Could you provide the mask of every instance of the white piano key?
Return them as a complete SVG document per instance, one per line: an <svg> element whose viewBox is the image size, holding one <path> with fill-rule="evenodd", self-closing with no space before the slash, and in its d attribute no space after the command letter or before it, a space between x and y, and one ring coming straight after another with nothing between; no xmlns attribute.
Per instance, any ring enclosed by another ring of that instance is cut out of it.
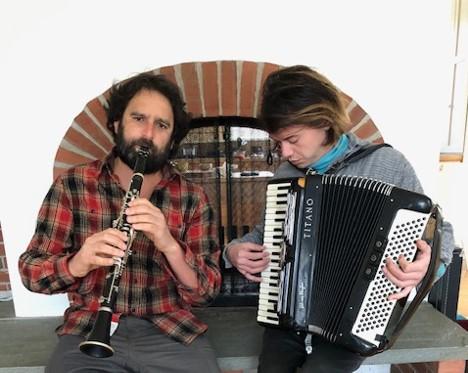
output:
<svg viewBox="0 0 468 373"><path fill-rule="evenodd" d="M269 312L264 310L258 310L258 311L257 315L273 319L273 320L277 320L278 318L278 316L276 312L274 311Z"/></svg>
<svg viewBox="0 0 468 373"><path fill-rule="evenodd" d="M265 294L271 293L274 294L278 294L279 292L279 288L277 287L275 287L265 284L263 282L261 283L265 285L260 287L262 293Z"/></svg>
<svg viewBox="0 0 468 373"><path fill-rule="evenodd" d="M258 310L258 311L262 311L266 313L268 313L277 314L277 310L276 307L273 307L262 304L263 305L259 305ZM261 313L263 312L257 312L257 314Z"/></svg>
<svg viewBox="0 0 468 373"><path fill-rule="evenodd" d="M274 244L278 243L282 243L283 241L282 237L280 236L279 238L276 234L270 235L271 234L267 234L265 235L264 236L264 243L268 244L269 243Z"/></svg>
<svg viewBox="0 0 468 373"><path fill-rule="evenodd" d="M278 302L278 295L267 295L259 297L259 304L268 304L268 305L276 307L276 306Z"/></svg>
<svg viewBox="0 0 468 373"><path fill-rule="evenodd" d="M258 322L267 323L265 324L279 325L279 320L272 320L266 317L260 316L258 316L257 319Z"/></svg>
<svg viewBox="0 0 468 373"><path fill-rule="evenodd" d="M266 199L264 200L269 201L282 200L287 199L287 193L282 193L279 195L275 192L269 191L268 193L267 191Z"/></svg>
<svg viewBox="0 0 468 373"><path fill-rule="evenodd" d="M280 273L280 271L275 268L268 267L262 272L262 276L274 278L278 277Z"/></svg>
<svg viewBox="0 0 468 373"><path fill-rule="evenodd" d="M270 221L266 223L268 223L269 224L264 227L264 232L277 232L282 233L283 231L283 224L284 223L273 220Z"/></svg>
<svg viewBox="0 0 468 373"><path fill-rule="evenodd" d="M268 184L268 189L272 188L289 188L291 186L291 182L285 181L283 182L276 182L278 183L272 182Z"/></svg>
<svg viewBox="0 0 468 373"><path fill-rule="evenodd" d="M262 275L266 275L279 276L280 272L281 271L273 268L267 267L262 273Z"/></svg>
<svg viewBox="0 0 468 373"><path fill-rule="evenodd" d="M276 304L278 300L278 295L266 295L262 296L259 296L259 304L261 304L276 305Z"/></svg>

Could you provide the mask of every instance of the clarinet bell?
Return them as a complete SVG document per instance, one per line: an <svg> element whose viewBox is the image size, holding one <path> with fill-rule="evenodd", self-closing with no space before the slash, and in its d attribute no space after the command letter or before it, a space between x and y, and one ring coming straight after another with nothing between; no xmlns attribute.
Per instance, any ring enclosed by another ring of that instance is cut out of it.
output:
<svg viewBox="0 0 468 373"><path fill-rule="evenodd" d="M110 357L114 354L114 350L110 344L110 329L112 314L108 312L104 311L100 311L97 319L91 332L86 341L79 344L80 351L90 356L98 358L105 358Z"/></svg>
<svg viewBox="0 0 468 373"><path fill-rule="evenodd" d="M96 341L85 341L80 344L80 351L90 356L97 358L105 358L110 357L112 356L114 352L113 348L109 345L102 342Z"/></svg>

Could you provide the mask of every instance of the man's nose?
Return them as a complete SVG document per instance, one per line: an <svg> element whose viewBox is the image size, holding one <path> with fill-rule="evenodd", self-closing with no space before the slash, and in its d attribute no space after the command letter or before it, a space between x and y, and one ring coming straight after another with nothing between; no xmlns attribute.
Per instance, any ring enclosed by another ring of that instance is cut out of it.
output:
<svg viewBox="0 0 468 373"><path fill-rule="evenodd" d="M154 134L154 127L152 122L150 121L146 121L144 125L143 134L144 137L148 139L152 139Z"/></svg>

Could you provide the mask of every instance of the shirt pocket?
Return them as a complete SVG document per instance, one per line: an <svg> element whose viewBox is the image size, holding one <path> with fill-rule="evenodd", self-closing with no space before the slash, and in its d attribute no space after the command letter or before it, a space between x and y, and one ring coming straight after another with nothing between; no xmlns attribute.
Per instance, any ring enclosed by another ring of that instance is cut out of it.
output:
<svg viewBox="0 0 468 373"><path fill-rule="evenodd" d="M73 243L74 251L78 251L83 245L87 238L88 238L94 234L99 233L109 228L112 228L113 219L116 217L109 213L97 212L94 210L89 210L80 209L74 212L73 229Z"/></svg>
<svg viewBox="0 0 468 373"><path fill-rule="evenodd" d="M180 241L185 242L186 230L186 226L183 217L182 213L180 211L173 209L168 210L170 211L165 211L164 214L166 218L166 222L169 230L172 236L176 239Z"/></svg>

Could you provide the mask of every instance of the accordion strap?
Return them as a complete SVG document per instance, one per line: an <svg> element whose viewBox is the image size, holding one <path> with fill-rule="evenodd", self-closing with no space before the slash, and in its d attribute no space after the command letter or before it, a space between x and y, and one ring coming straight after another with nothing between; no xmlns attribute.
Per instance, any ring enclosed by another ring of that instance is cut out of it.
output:
<svg viewBox="0 0 468 373"><path fill-rule="evenodd" d="M383 147L391 147L391 145L386 143L380 144L371 144L367 146L361 148L355 152L346 157L343 161L334 165L325 172L328 174L332 174L339 170L339 169L347 167L349 164L359 160L367 156L377 150Z"/></svg>

